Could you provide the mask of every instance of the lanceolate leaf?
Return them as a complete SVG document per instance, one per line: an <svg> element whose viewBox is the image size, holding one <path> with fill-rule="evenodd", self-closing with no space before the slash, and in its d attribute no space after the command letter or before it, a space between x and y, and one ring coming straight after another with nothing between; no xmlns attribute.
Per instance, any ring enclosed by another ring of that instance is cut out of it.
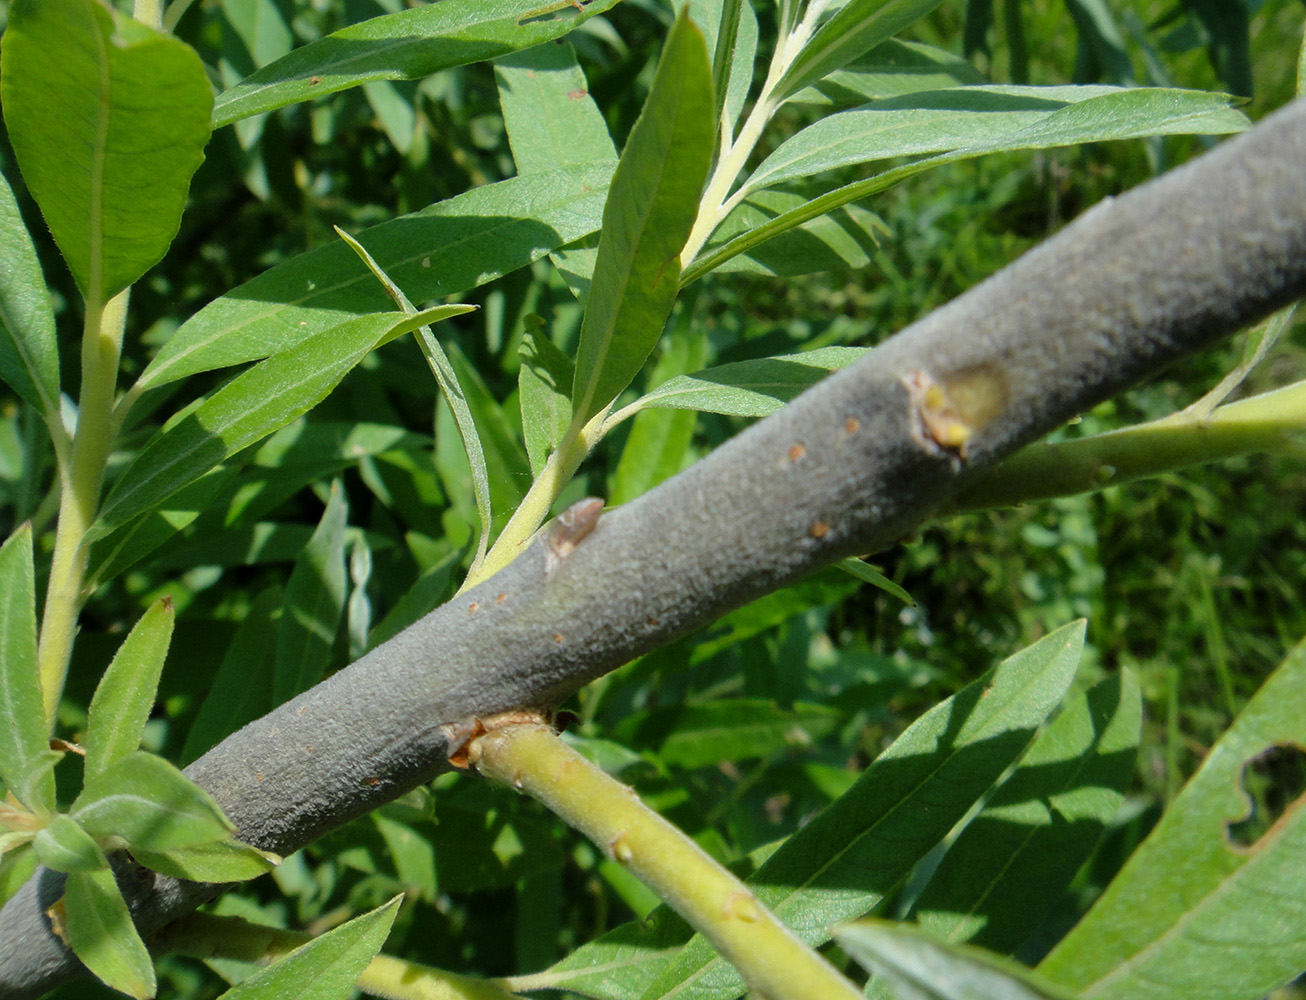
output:
<svg viewBox="0 0 1306 1000"><path fill-rule="evenodd" d="M1073 1000L1072 995L1045 981L1018 963L974 948L943 943L914 927L877 920L868 920L849 925L836 932L836 940L859 964L891 983L896 1000Z"/></svg>
<svg viewBox="0 0 1306 1000"><path fill-rule="evenodd" d="M238 376L204 403L150 440L111 490L88 537L99 538L149 510L232 455L286 425L320 402L372 349L423 324L469 311L472 306L440 306L409 317L399 313L383 313L355 318L264 361Z"/></svg>
<svg viewBox="0 0 1306 1000"><path fill-rule="evenodd" d="M271 967L259 971L222 995L221 1000L348 1000L355 992L355 981L383 945L395 918L402 897L396 897L382 906L362 915L308 943Z"/></svg>
<svg viewBox="0 0 1306 1000"><path fill-rule="evenodd" d="M80 826L98 840L118 837L130 848L137 846L156 852L196 846L228 838L233 827L210 796L191 782L173 765L162 758L137 750L87 782L69 814Z"/></svg>
<svg viewBox="0 0 1306 1000"><path fill-rule="evenodd" d="M155 996L156 984L151 958L135 927L111 870L105 867L95 871L73 872L67 876L64 898L55 906L62 914L65 941L93 974L115 989L141 1000Z"/></svg>
<svg viewBox="0 0 1306 1000"><path fill-rule="evenodd" d="M50 817L50 822L37 833L32 843L33 849L41 863L52 870L66 873L92 871L108 866L106 857L94 839L66 814L58 813Z"/></svg>
<svg viewBox="0 0 1306 1000"><path fill-rule="evenodd" d="M785 142L760 165L746 183L751 190L841 167L891 158L967 149L977 151L1027 148L1177 131L1220 133L1240 131L1248 126L1245 116L1231 108L1223 95L1189 91L1095 86L1037 87L1007 86L967 86L891 98L825 117Z"/></svg>
<svg viewBox="0 0 1306 1000"><path fill-rule="evenodd" d="M808 825L788 839L750 880L750 889L805 942L815 944L827 940L832 924L864 915L895 889L1027 747L1036 729L1062 698L1079 664L1085 623L1079 622L1060 629L1012 657L922 717L864 772L855 785ZM667 997L724 999L737 996L744 986L736 973L698 936L643 995L643 1000Z"/></svg>
<svg viewBox="0 0 1306 1000"><path fill-rule="evenodd" d="M879 45L843 69L833 73L791 98L791 102L821 105L850 106L909 93L985 82L984 76L967 60L937 47L892 39Z"/></svg>
<svg viewBox="0 0 1306 1000"><path fill-rule="evenodd" d="M367 230L356 236L383 270L416 302L427 302L489 282L597 229L614 164L609 162L562 169L484 186ZM334 242L276 266L215 301L184 323L163 347L137 383L140 388L156 387L195 373L248 362L279 353L354 316L392 308L393 303L347 245Z"/></svg>
<svg viewBox="0 0 1306 1000"><path fill-rule="evenodd" d="M171 599L165 597L154 603L127 636L101 680L91 701L84 744L86 752L85 774L88 781L137 750L154 703L159 680L173 631L174 614Z"/></svg>
<svg viewBox="0 0 1306 1000"><path fill-rule="evenodd" d="M59 412L59 364L53 312L44 280L31 238L18 209L8 182L0 175L0 243L5 249L5 266L0 269L0 377L23 400L38 408L48 423L57 424Z"/></svg>
<svg viewBox="0 0 1306 1000"><path fill-rule="evenodd" d="M217 840L209 843L174 849L167 852L156 852L136 847L131 854L137 862L154 871L177 878L203 882L218 883L249 880L265 873L277 865L280 859L276 856L235 840Z"/></svg>
<svg viewBox="0 0 1306 1000"><path fill-rule="evenodd" d="M585 421L604 408L632 381L656 344L679 289L679 256L694 220L711 153L715 124L710 65L703 37L682 12L668 38L648 100L630 136L608 194L593 281L582 327L572 399L576 420Z"/></svg>
<svg viewBox="0 0 1306 1000"><path fill-rule="evenodd" d="M589 0L579 13L568 4L543 4L535 0L476 0L472 2L436 3L363 21L296 50L261 69L218 96L213 111L213 126L220 127L246 117L377 80L420 79L451 67L490 59L560 37L588 18L612 8L620 0Z"/></svg>
<svg viewBox="0 0 1306 1000"><path fill-rule="evenodd" d="M84 296L99 303L132 283L164 255L178 229L192 174L199 167L208 136L212 94L200 59L186 44L110 10L95 0L13 0L5 33L0 77L6 125L24 176Z"/></svg>
<svg viewBox="0 0 1306 1000"><path fill-rule="evenodd" d="M22 524L0 548L0 780L26 808L44 816L55 807L55 790L52 767L58 756L48 749L49 736L38 672L34 569L30 524Z"/></svg>
<svg viewBox="0 0 1306 1000"><path fill-rule="evenodd" d="M943 0L851 0L844 7L817 30L791 65L776 89L777 97L784 98L794 94L833 71L841 68L937 7Z"/></svg>
<svg viewBox="0 0 1306 1000"><path fill-rule="evenodd" d="M1222 133L1247 127L1242 115L1228 107L1227 100L1217 95L1185 91L1140 89L1112 91L1056 110L1045 118L1020 129L896 167L821 195L703 254L684 270L683 283L695 280L740 253L744 253L786 231L850 203L861 200L932 167L998 151L1042 148L1171 133ZM800 173L825 161L817 156L785 168ZM765 180L770 184L781 174L777 171Z"/></svg>
<svg viewBox="0 0 1306 1000"><path fill-rule="evenodd" d="M1300 709L1306 684L1306 643L1299 644L1253 698L1087 916L1060 942L1038 971L1086 997L1137 1000L1251 1000L1273 992L1306 968L1306 795L1288 804L1284 814L1249 846L1234 845L1229 826L1247 817L1251 802L1241 784L1262 753L1281 752L1300 757L1306 744L1306 714Z"/></svg>

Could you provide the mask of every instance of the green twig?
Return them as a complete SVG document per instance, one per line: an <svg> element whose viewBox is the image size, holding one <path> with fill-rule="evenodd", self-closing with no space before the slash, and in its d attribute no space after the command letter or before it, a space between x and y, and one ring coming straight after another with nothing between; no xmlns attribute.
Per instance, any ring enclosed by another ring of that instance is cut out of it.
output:
<svg viewBox="0 0 1306 1000"><path fill-rule="evenodd" d="M530 794L596 843L612 859L631 871L693 925L741 974L750 987L771 1000L855 1000L861 992L816 953L797 939L741 882L712 859L686 835L640 801L629 789L571 748L543 724L509 723L492 729L475 743L470 754L480 772Z"/></svg>

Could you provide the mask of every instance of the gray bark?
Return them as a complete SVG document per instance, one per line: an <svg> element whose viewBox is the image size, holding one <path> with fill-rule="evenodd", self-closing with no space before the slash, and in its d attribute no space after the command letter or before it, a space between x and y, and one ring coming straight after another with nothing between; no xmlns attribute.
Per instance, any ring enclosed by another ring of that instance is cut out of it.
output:
<svg viewBox="0 0 1306 1000"><path fill-rule="evenodd" d="M1092 209L1065 230L976 288L908 328L667 483L609 514L564 558L550 557L547 532L502 572L436 611L328 680L231 736L187 769L190 776L214 795L248 842L284 854L448 769L446 724L517 707L555 705L597 676L843 556L881 550L926 519L973 475L1104 399L1303 295L1306 285L1306 104L1300 101L1197 161ZM0 911L0 997L34 997L82 970L47 928L43 910L58 894L58 875L41 871ZM218 890L150 877L133 885L135 912L146 936Z"/></svg>

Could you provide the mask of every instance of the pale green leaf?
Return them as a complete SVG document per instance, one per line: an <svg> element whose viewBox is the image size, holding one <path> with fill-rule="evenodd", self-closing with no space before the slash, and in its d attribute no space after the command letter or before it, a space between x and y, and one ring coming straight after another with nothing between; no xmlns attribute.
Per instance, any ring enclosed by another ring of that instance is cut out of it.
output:
<svg viewBox="0 0 1306 1000"><path fill-rule="evenodd" d="M887 232L886 226L875 214L860 206L849 204L791 229L751 250L727 261L716 270L721 273L739 272L780 276L795 276L823 272L846 272L864 268L870 264L879 242L878 234ZM732 210L714 233L707 252L734 238L809 202L812 192L786 187L754 191Z"/></svg>
<svg viewBox="0 0 1306 1000"><path fill-rule="evenodd" d="M429 302L489 282L597 229L614 164L607 161L488 184L361 232L356 239L412 301ZM389 297L346 244L333 242L274 267L206 306L177 329L142 375L136 388L156 387L196 373L244 363L281 353L351 317L393 308Z"/></svg>
<svg viewBox="0 0 1306 1000"><path fill-rule="evenodd" d="M344 608L347 587L344 551L348 506L341 483L338 479L332 483L328 503L313 536L296 562L287 585L277 637L272 689L274 705L281 704L317 683L328 665Z"/></svg>
<svg viewBox="0 0 1306 1000"><path fill-rule="evenodd" d="M885 591L912 607L916 606L916 602L905 589L859 558L855 557L847 557L836 564L838 568L862 581Z"/></svg>
<svg viewBox="0 0 1306 1000"><path fill-rule="evenodd" d="M22 172L84 296L99 304L132 283L165 254L178 229L191 178L201 161L208 138L212 96L203 64L192 49L174 37L155 31L92 0L13 0L4 36L0 86L7 130Z"/></svg>
<svg viewBox="0 0 1306 1000"><path fill-rule="evenodd" d="M210 796L191 782L172 764L160 757L138 751L119 761L87 782L69 813L85 831L98 840L120 838L129 848L138 847L158 853L227 839L233 827Z"/></svg>
<svg viewBox="0 0 1306 1000"><path fill-rule="evenodd" d="M608 194L594 274L581 331L572 396L575 419L582 423L607 407L635 377L659 339L679 289L679 257L694 221L712 150L715 124L710 65L703 37L682 12L666 42L650 94L628 140Z"/></svg>
<svg viewBox="0 0 1306 1000"><path fill-rule="evenodd" d="M155 602L140 619L123 642L97 687L89 708L84 740L86 781L92 779L137 750L154 703L159 680L172 637L174 614L171 598L164 597Z"/></svg>
<svg viewBox="0 0 1306 1000"><path fill-rule="evenodd" d="M40 816L48 815L55 808L55 789L52 767L59 757L49 749L49 736L38 669L34 566L30 525L23 523L0 548L0 779L22 804Z"/></svg>
<svg viewBox="0 0 1306 1000"><path fill-rule="evenodd" d="M96 841L74 820L65 814L59 813L51 816L49 823L37 832L32 842L33 849L40 863L53 870L66 873L95 871L107 866L106 857Z"/></svg>
<svg viewBox="0 0 1306 1000"><path fill-rule="evenodd" d="M620 0L589 0L577 17L560 16L570 4L558 4L558 13L539 11L544 5L532 0L478 0L474 2L432 4L359 22L293 51L256 72L218 96L212 113L215 129L248 116L319 97L376 80L419 80L450 67L488 60L558 38L583 21L614 6Z"/></svg>
<svg viewBox="0 0 1306 1000"><path fill-rule="evenodd" d="M834 935L840 946L861 965L888 981L897 1000L1071 1000L1071 994L1047 982L1017 963L974 947L943 943L915 927L878 920L866 920L840 928Z"/></svg>
<svg viewBox="0 0 1306 1000"><path fill-rule="evenodd" d="M132 850L133 859L150 869L175 878L208 883L223 883L249 880L267 872L276 866L281 860L277 855L261 851L249 845L233 840L216 840L208 843L173 849L166 852L156 852L137 847Z"/></svg>
<svg viewBox="0 0 1306 1000"><path fill-rule="evenodd" d="M353 995L355 981L383 945L392 925L402 898L398 896L384 905L353 919L306 944L272 966L259 971L222 995L221 1000L346 1000Z"/></svg>
<svg viewBox="0 0 1306 1000"><path fill-rule="evenodd" d="M964 85L985 83L984 76L968 61L942 49L919 43L892 39L882 43L842 69L834 72L790 98L790 102L843 107L926 90L937 90Z"/></svg>
<svg viewBox="0 0 1306 1000"><path fill-rule="evenodd" d="M851 0L815 32L788 68L776 88L776 97L784 99L800 91L808 85L845 66L937 7L943 0Z"/></svg>
<svg viewBox="0 0 1306 1000"><path fill-rule="evenodd" d="M1251 1000L1265 996L1297 976L1306 965L1306 795L1288 804L1282 816L1250 845L1233 844L1230 826L1247 817L1251 802L1243 787L1246 773L1264 753L1284 753L1300 758L1306 743L1306 714L1300 709L1306 684L1306 642L1296 646L1233 723L1086 917L1065 937L1039 967L1039 972L1087 997L1138 1000Z"/></svg>
<svg viewBox="0 0 1306 1000"><path fill-rule="evenodd" d="M440 306L409 317L399 313L372 314L347 321L264 361L241 374L184 417L166 426L142 448L137 457L114 485L88 535L92 538L102 537L137 516L160 505L167 497L189 484L232 455L290 423L323 399L371 350L426 323L469 311L472 306Z"/></svg>
<svg viewBox="0 0 1306 1000"><path fill-rule="evenodd" d="M95 976L113 988L141 1000L155 996L156 984L151 958L135 927L112 872L107 867L95 871L70 873L66 878L64 898L55 906L62 912L65 940L77 956Z"/></svg>
<svg viewBox="0 0 1306 1000"><path fill-rule="evenodd" d="M57 425L59 417L59 361L53 313L44 279L30 235L20 214L7 180L0 175L0 245L3 249L5 265L0 271L0 377L17 395L40 411L48 422Z"/></svg>
<svg viewBox="0 0 1306 1000"><path fill-rule="evenodd" d="M574 364L549 338L542 324L528 325L519 350L521 361L518 380L524 442L533 476L539 476L549 455L563 438L572 416L569 394L574 380Z"/></svg>

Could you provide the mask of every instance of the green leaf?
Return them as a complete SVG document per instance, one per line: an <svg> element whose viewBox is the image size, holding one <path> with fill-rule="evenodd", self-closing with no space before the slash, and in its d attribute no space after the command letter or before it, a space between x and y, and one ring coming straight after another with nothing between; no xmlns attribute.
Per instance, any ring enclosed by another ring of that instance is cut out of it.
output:
<svg viewBox="0 0 1306 1000"><path fill-rule="evenodd" d="M1246 127L1245 117L1228 107L1225 97L1205 93L1137 88L1115 90L1068 105L1025 127L948 152L903 164L823 194L700 255L682 274L682 284L689 283L731 259L799 225L888 188L901 181L936 166L1003 150L1034 149L1172 133L1237 131ZM832 160L819 149L809 148L803 158L785 168L800 173ZM795 150L782 148L776 151L787 159ZM950 100L955 100L956 90L940 92ZM1058 94L1078 88L1052 88ZM902 100L921 102L922 94ZM837 148L840 135L829 136ZM777 175L770 176L766 183L774 183Z"/></svg>
<svg viewBox="0 0 1306 1000"><path fill-rule="evenodd" d="M768 699L729 699L700 705L671 706L634 716L616 730L616 738L633 748L648 747L665 765L691 769L719 766L723 761L739 761L771 756L796 746L808 746L835 731L846 720L840 710L817 704L798 702L790 709L782 708Z"/></svg>
<svg viewBox="0 0 1306 1000"><path fill-rule="evenodd" d="M140 848L160 853L227 839L233 827L210 796L184 776L176 767L159 757L138 750L88 781L69 814L95 839L120 838L131 849Z"/></svg>
<svg viewBox="0 0 1306 1000"><path fill-rule="evenodd" d="M1117 88L1101 86L1032 87L991 85L924 92L891 98L823 118L783 143L760 164L745 184L749 190L771 186L836 168L898 157L966 150L967 156L989 151L1035 148L1178 132L1215 134L1240 131L1248 126L1244 115L1230 107L1224 95L1159 88Z"/></svg>
<svg viewBox="0 0 1306 1000"><path fill-rule="evenodd" d="M560 37L584 21L615 6L620 0L590 0L577 17L536 16L542 5L534 0L477 0L473 3L432 4L359 22L302 47L251 74L245 80L218 95L212 112L215 129L240 119L377 80L419 80L448 68L492 59Z"/></svg>
<svg viewBox="0 0 1306 1000"><path fill-rule="evenodd" d="M19 166L84 297L101 303L132 283L165 254L178 229L191 178L201 161L208 138L212 96L202 62L188 45L104 7L95 0L14 0L10 7L0 68L0 99Z"/></svg>
<svg viewBox="0 0 1306 1000"><path fill-rule="evenodd" d="M572 418L569 394L574 378L574 365L564 352L551 341L541 322L528 323L519 351L521 360L518 382L524 441L533 477L538 477L549 455L563 438Z"/></svg>
<svg viewBox="0 0 1306 1000"><path fill-rule="evenodd" d="M639 408L658 407L695 410L747 417L762 417L778 410L786 403L823 379L831 372L854 362L866 353L866 348L830 347L789 355L727 364L670 379L640 398L636 404Z"/></svg>
<svg viewBox="0 0 1306 1000"><path fill-rule="evenodd" d="M870 584L891 594L908 605L914 607L917 603L904 588L895 583L878 570L856 557L847 557L836 564L839 569L866 583Z"/></svg>
<svg viewBox="0 0 1306 1000"><path fill-rule="evenodd" d="M275 665L273 675L273 705L281 704L317 683L323 675L330 659L344 608L347 586L344 549L348 507L340 481L332 482L328 503L315 532L296 563L287 586L280 625L277 632Z"/></svg>
<svg viewBox="0 0 1306 1000"><path fill-rule="evenodd" d="M353 995L355 981L383 946L403 897L397 896L386 904L351 920L308 943L270 967L260 970L222 995L221 1000L346 1000Z"/></svg>
<svg viewBox="0 0 1306 1000"><path fill-rule="evenodd" d="M891 894L1028 746L1037 728L1059 702L1073 678L1083 646L1084 622L1067 625L1008 659L916 721L861 776L853 787L779 848L747 882L761 903L769 907L803 941L813 946L827 939L832 924L861 916ZM744 986L737 973L716 956L699 935L643 995L643 1000L665 997L725 998L737 996Z"/></svg>
<svg viewBox="0 0 1306 1000"><path fill-rule="evenodd" d="M174 614L171 598L163 597L150 607L125 639L97 687L89 708L84 744L86 781L90 781L138 749L155 700L158 684L173 632Z"/></svg>
<svg viewBox="0 0 1306 1000"><path fill-rule="evenodd" d="M607 407L633 379L658 341L679 289L680 255L694 220L712 149L715 126L710 65L703 37L682 11L666 42L648 100L631 133L608 194L593 281L581 330L572 398L576 420L582 424Z"/></svg>
<svg viewBox="0 0 1306 1000"><path fill-rule="evenodd" d="M52 768L60 756L49 749L49 736L38 668L34 569L30 524L23 523L0 548L0 779L21 803L39 816L47 816L55 809L55 789Z"/></svg>
<svg viewBox="0 0 1306 1000"><path fill-rule="evenodd" d="M503 120L519 176L546 172L557 168L617 159L604 117L588 91L588 82L569 43L541 45L496 60L495 71Z"/></svg>
<svg viewBox="0 0 1306 1000"><path fill-rule="evenodd" d="M1063 894L1121 806L1132 781L1141 722L1141 695L1132 674L1123 670L1094 687L1087 695L1075 693L1058 717L1036 739L1015 771L1005 780L948 851L917 902L913 914L922 927L940 940L967 941L1003 953L1012 953L1044 924L1045 915Z"/></svg>
<svg viewBox="0 0 1306 1000"><path fill-rule="evenodd" d="M59 410L59 362L53 311L34 245L22 218L7 180L0 174L0 243L5 249L5 266L0 271L0 378L22 399L40 411L48 423L58 426Z"/></svg>
<svg viewBox="0 0 1306 1000"><path fill-rule="evenodd" d="M142 1000L155 996L156 981L150 956L134 925L112 871L106 867L97 871L69 873L66 880L64 898L55 906L62 908L65 940L71 949L93 974L112 988Z"/></svg>
<svg viewBox="0 0 1306 1000"><path fill-rule="evenodd" d="M892 39L878 45L863 56L790 98L790 102L827 106L847 106L927 90L938 90L963 85L985 83L985 78L970 62L944 50L919 43Z"/></svg>
<svg viewBox="0 0 1306 1000"><path fill-rule="evenodd" d="M264 361L238 376L198 407L157 434L143 448L112 489L87 537L98 538L157 506L170 495L199 478L227 458L291 422L322 400L371 350L421 325L469 311L473 306L439 306L410 317L397 313L374 314L347 321Z"/></svg>
<svg viewBox="0 0 1306 1000"><path fill-rule="evenodd" d="M646 920L637 920L620 926L577 949L546 971L551 986L601 1000L634 1000L642 995L674 958L689 935L683 920L661 907Z"/></svg>
<svg viewBox="0 0 1306 1000"><path fill-rule="evenodd" d="M972 947L943 943L915 927L878 920L866 920L840 928L835 934L836 941L857 962L891 984L897 1000L1070 1000L1072 995L1043 980L1018 963Z"/></svg>
<svg viewBox="0 0 1306 1000"><path fill-rule="evenodd" d="M249 845L233 840L219 840L208 843L173 849L166 852L156 852L137 847L132 850L133 859L149 869L176 878L202 882L217 883L244 881L260 876L275 867L281 860L277 855L261 851Z"/></svg>
<svg viewBox="0 0 1306 1000"><path fill-rule="evenodd" d="M422 303L485 284L597 229L613 166L609 161L490 184L363 231L356 237L378 264L411 299ZM175 332L138 380L137 389L156 387L195 373L244 363L283 352L353 316L393 308L393 303L347 245L332 242L272 268L205 307Z"/></svg>
<svg viewBox="0 0 1306 1000"><path fill-rule="evenodd" d="M1241 713L1089 913L1040 965L1040 973L1091 998L1230 1000L1261 998L1297 976L1306 964L1306 796L1298 797L1260 838L1248 846L1231 843L1230 827L1249 814L1250 800L1243 787L1246 772L1264 753L1278 751L1300 756L1306 744L1306 714L1301 711L1302 691L1306 689L1306 642L1295 647Z"/></svg>
<svg viewBox="0 0 1306 1000"><path fill-rule="evenodd" d="M783 100L830 73L845 66L939 6L942 0L851 0L816 31L790 65L776 88L776 98Z"/></svg>
<svg viewBox="0 0 1306 1000"><path fill-rule="evenodd" d="M96 841L80 825L66 814L58 813L50 817L50 822L37 833L32 843L32 847L41 863L52 870L66 873L93 871L107 867L107 859Z"/></svg>
<svg viewBox="0 0 1306 1000"><path fill-rule="evenodd" d="M721 273L739 272L780 276L795 276L821 272L844 272L864 268L870 263L878 245L877 231L888 231L879 217L859 205L846 205L794 228L746 253L733 258L717 269ZM807 204L812 193L786 187L754 191L730 213L714 233L708 251L793 209Z"/></svg>

